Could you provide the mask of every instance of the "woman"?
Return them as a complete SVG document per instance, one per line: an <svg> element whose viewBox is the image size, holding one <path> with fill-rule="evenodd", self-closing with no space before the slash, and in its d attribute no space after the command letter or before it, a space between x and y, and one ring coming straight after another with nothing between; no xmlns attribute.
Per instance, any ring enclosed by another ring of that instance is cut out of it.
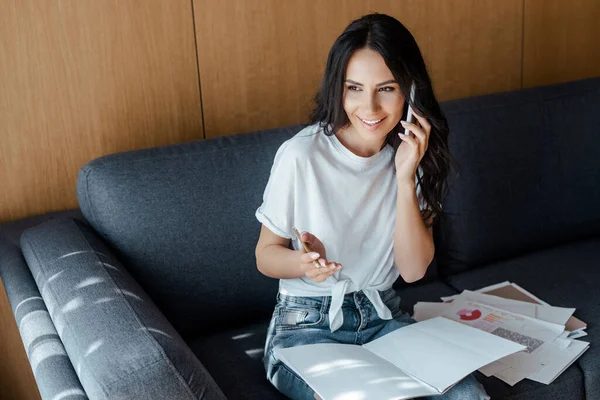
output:
<svg viewBox="0 0 600 400"><path fill-rule="evenodd" d="M451 161L447 143L448 125L434 96L430 79L418 46L409 31L397 20L387 15L372 14L353 21L335 42L329 54L321 89L316 97L316 107L311 116L311 124L282 145L277 152L261 205L255 214L262 225L256 249L257 267L262 274L280 280L279 294L266 341L264 362L268 378L280 392L293 399L312 399L315 395L308 385L277 358L274 349L312 343L364 344L415 321L400 310L400 299L391 286L400 274L407 283L422 279L434 255L432 225L442 214L441 201L444 194ZM438 399L485 399L490 398L474 377L469 376ZM414 124L403 120L407 115L411 85L415 88L414 101L410 103L416 117ZM301 238L312 251L306 252L293 234L294 226L303 231Z"/></svg>

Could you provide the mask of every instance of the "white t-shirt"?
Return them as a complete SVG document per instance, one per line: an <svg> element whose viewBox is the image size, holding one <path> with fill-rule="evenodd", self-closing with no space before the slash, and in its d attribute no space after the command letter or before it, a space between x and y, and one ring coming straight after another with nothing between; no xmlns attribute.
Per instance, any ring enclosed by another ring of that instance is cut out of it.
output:
<svg viewBox="0 0 600 400"><path fill-rule="evenodd" d="M316 124L305 128L281 145L277 152L263 197L263 202L256 212L257 219L275 234L291 240L294 250L302 247L293 233L292 227L296 227L300 232L308 231L318 237L324 244L328 261L341 263L343 268L323 282L318 283L306 277L280 280L279 293L292 296L332 296L329 314L331 331L335 331L342 325L343 319L341 311L344 295L361 289L373 304L380 318L391 319L390 311L381 300L378 291L390 288L400 274L394 264L393 246L396 211L397 183L394 173L394 150L387 144L379 153L367 158L356 155L344 146L335 135L326 136ZM421 210L425 206L417 189Z"/></svg>

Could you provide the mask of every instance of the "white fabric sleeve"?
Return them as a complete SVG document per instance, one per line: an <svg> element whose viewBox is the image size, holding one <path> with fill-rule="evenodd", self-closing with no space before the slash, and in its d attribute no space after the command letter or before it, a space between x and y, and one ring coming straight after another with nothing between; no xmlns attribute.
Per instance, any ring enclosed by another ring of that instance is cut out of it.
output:
<svg viewBox="0 0 600 400"><path fill-rule="evenodd" d="M287 141L277 151L267 184L263 196L263 202L257 210L255 214L257 219L270 230L275 234L284 238L291 239L294 213L294 202L296 189L294 184L296 179L296 164L295 159L289 150Z"/></svg>

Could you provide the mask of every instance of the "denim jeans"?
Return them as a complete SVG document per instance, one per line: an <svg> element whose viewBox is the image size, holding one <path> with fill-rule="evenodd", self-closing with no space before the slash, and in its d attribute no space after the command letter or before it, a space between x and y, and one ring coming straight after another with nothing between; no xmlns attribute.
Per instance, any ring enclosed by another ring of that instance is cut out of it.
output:
<svg viewBox="0 0 600 400"><path fill-rule="evenodd" d="M402 327L415 322L409 315L400 309L400 300L393 288L380 292L381 299L391 311L393 320L381 320L371 303L362 291L347 294L342 305L343 325L333 333L329 329L328 312L331 300L331 296L317 297L300 297L278 294L276 306L268 330L263 360L269 381L282 393L292 399L306 399L314 400L314 391L297 375L288 367L274 356L274 348L284 348L307 344L322 343L338 343L362 345ZM490 399L483 387L471 374L443 395L431 398L438 400L479 400Z"/></svg>

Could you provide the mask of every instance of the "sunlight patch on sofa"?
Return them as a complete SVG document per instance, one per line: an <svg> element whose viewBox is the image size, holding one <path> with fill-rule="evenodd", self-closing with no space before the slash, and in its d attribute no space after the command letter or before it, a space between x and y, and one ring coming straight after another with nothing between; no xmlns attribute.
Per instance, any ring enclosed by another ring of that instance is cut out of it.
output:
<svg viewBox="0 0 600 400"><path fill-rule="evenodd" d="M30 358L30 362L33 370L36 374L37 369L41 362L49 358L58 356L63 357L68 357L62 344L62 343L55 341L49 341L41 344L35 347L31 353Z"/></svg>
<svg viewBox="0 0 600 400"><path fill-rule="evenodd" d="M68 389L61 392L55 395L51 400L60 400L73 396L82 396L87 397L87 395L80 389L74 388L72 389Z"/></svg>
<svg viewBox="0 0 600 400"><path fill-rule="evenodd" d="M76 285L76 289L80 289L89 286L105 282L105 279L98 277L90 277L85 279L78 284Z"/></svg>
<svg viewBox="0 0 600 400"><path fill-rule="evenodd" d="M172 339L172 336L161 330L154 328L146 327L142 327L144 328L140 328L140 330L144 330L158 334L168 337L170 339Z"/></svg>
<svg viewBox="0 0 600 400"><path fill-rule="evenodd" d="M108 263L100 261L99 263L103 265L108 268L112 269L118 272L120 272L118 268Z"/></svg>
<svg viewBox="0 0 600 400"><path fill-rule="evenodd" d="M264 348L256 348L254 349L246 350L245 353L252 358L256 358L257 355L259 355L262 357L263 352L264 354Z"/></svg>
<svg viewBox="0 0 600 400"><path fill-rule="evenodd" d="M99 299L95 301L94 300L94 304L100 304L108 302L113 301L116 299L112 297L104 297Z"/></svg>
<svg viewBox="0 0 600 400"><path fill-rule="evenodd" d="M83 305L83 301L80 297L76 297L68 302L63 306L61 310L63 313L67 313L75 310L79 308Z"/></svg>
<svg viewBox="0 0 600 400"><path fill-rule="evenodd" d="M88 356L95 351L103 344L103 340L101 339L98 340L91 344L87 351L85 352L84 357L86 357Z"/></svg>
<svg viewBox="0 0 600 400"><path fill-rule="evenodd" d="M250 337L251 336L255 334L251 332L247 332L247 333L240 334L232 337L233 340L238 340Z"/></svg>
<svg viewBox="0 0 600 400"><path fill-rule="evenodd" d="M14 314L17 315L19 307L25 303L29 301L36 300L41 300L43 301L42 297L38 296L33 296L23 300L15 307Z"/></svg>
<svg viewBox="0 0 600 400"><path fill-rule="evenodd" d="M22 340L25 348L29 353L30 351L29 347L35 340L43 335L56 335L55 327L54 326L47 311L43 310L38 310L29 313L22 318L19 327L19 331L21 332Z"/></svg>
<svg viewBox="0 0 600 400"><path fill-rule="evenodd" d="M86 253L93 253L107 257L103 254L92 250L81 250L83 251L78 251L69 253L59 257L58 260L75 255Z"/></svg>
<svg viewBox="0 0 600 400"><path fill-rule="evenodd" d="M62 270L54 274L48 279L47 283L49 283L56 279L57 278L62 274L63 274L65 270Z"/></svg>
<svg viewBox="0 0 600 400"><path fill-rule="evenodd" d="M118 293L122 293L124 295L135 299L141 301L143 301L144 300L135 294L129 291L120 289L119 289L114 290Z"/></svg>

